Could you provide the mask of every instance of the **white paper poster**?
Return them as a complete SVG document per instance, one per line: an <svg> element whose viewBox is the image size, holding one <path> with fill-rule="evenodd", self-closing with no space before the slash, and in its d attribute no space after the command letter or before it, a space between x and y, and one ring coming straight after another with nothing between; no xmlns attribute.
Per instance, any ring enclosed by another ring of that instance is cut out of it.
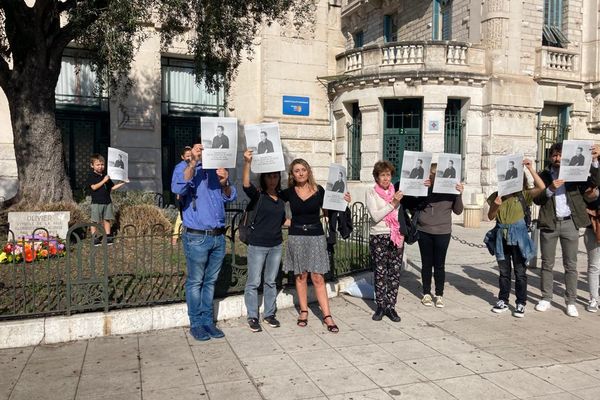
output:
<svg viewBox="0 0 600 400"><path fill-rule="evenodd" d="M432 154L427 152L422 152L404 151L403 161L400 176L399 190L403 192L404 195L415 196L427 196L428 192L428 188L424 185L424 181L429 178L430 169L432 158Z"/></svg>
<svg viewBox="0 0 600 400"><path fill-rule="evenodd" d="M462 174L461 155L459 154L443 153L439 155L437 166L436 176L434 181L433 192L436 193L461 194L456 189L456 185L460 182Z"/></svg>
<svg viewBox="0 0 600 400"><path fill-rule="evenodd" d="M328 180L326 185L324 199L323 208L331 210L343 211L347 208L347 203L344 199L344 193L347 192L347 176L346 169L344 166L337 164L331 164L329 168Z"/></svg>
<svg viewBox="0 0 600 400"><path fill-rule="evenodd" d="M278 123L265 123L253 125L245 125L244 130L246 139L247 147L253 151L251 170L255 173L261 173L276 172L285 170L285 165L280 136Z"/></svg>
<svg viewBox="0 0 600 400"><path fill-rule="evenodd" d="M588 179L590 167L592 160L592 154L593 141L573 140L563 140L561 163L559 174L559 179L565 180L567 182L574 182L585 181Z"/></svg>
<svg viewBox="0 0 600 400"><path fill-rule="evenodd" d="M202 144L204 148L202 155L202 167L205 169L230 168L235 168L237 152L238 129L237 118L213 117L201 117L201 130Z"/></svg>
<svg viewBox="0 0 600 400"><path fill-rule="evenodd" d="M128 181L128 155L129 154L115 148L109 147L108 150L107 171L107 175L114 181Z"/></svg>
<svg viewBox="0 0 600 400"><path fill-rule="evenodd" d="M524 177L523 166L523 155L509 155L498 157L496 161L496 168L498 184L498 195L503 196L524 190L523 189L523 181Z"/></svg>

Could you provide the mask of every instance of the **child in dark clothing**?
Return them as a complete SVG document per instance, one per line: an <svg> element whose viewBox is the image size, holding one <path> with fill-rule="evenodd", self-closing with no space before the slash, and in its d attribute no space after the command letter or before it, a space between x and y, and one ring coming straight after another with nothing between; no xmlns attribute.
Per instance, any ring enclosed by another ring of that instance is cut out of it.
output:
<svg viewBox="0 0 600 400"><path fill-rule="evenodd" d="M95 223L102 223L107 236L110 236L111 221L114 220L114 212L110 192L119 188L126 184L126 180L115 185L108 175L104 174L105 164L105 160L103 156L99 154L93 154L90 158L91 166L92 170L89 175L85 186L89 189L92 201L91 208L91 220ZM92 225L91 230L92 237L96 232L96 227ZM100 244L100 238L94 238L94 244Z"/></svg>

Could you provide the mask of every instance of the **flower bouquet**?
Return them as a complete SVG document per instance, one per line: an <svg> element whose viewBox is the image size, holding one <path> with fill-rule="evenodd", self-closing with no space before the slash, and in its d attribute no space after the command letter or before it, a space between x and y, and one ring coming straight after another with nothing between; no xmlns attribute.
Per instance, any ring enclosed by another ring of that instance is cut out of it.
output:
<svg viewBox="0 0 600 400"><path fill-rule="evenodd" d="M47 237L44 235L30 235L25 236L14 242L9 242L5 244L0 255L0 264L24 261L28 263L40 260L56 257L63 257L66 253L65 243L60 239L53 237Z"/></svg>

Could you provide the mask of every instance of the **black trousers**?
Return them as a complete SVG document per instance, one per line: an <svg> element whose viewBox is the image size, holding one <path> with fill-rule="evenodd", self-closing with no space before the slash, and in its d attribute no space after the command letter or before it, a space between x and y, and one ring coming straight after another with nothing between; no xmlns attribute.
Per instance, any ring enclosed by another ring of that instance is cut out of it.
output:
<svg viewBox="0 0 600 400"><path fill-rule="evenodd" d="M505 240L503 238L503 247L505 259L506 260L498 261L499 270L500 274L499 279L499 293L498 298L508 304L511 287L511 279L512 271L514 268L515 284L516 302L525 305L527 297L527 278L525 261L518 246L507 245Z"/></svg>
<svg viewBox="0 0 600 400"><path fill-rule="evenodd" d="M431 294L431 289L432 271L435 281L435 296L443 296L445 280L445 260L451 236L451 234L430 234L419 230L419 237L418 241L422 263L421 274L423 290L423 294Z"/></svg>

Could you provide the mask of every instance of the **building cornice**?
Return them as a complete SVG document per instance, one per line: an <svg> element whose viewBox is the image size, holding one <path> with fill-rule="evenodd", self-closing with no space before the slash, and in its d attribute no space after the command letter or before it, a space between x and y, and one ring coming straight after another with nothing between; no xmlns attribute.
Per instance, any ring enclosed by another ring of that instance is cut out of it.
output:
<svg viewBox="0 0 600 400"><path fill-rule="evenodd" d="M403 82L407 86L430 85L474 86L477 87L484 87L489 80L489 76L473 73L440 71L432 70L427 72L419 71L407 71L381 75L353 76L347 75L345 80L334 81L329 83L329 93L334 96L338 94L358 88L362 89L371 87L375 88L378 87L393 86Z"/></svg>

